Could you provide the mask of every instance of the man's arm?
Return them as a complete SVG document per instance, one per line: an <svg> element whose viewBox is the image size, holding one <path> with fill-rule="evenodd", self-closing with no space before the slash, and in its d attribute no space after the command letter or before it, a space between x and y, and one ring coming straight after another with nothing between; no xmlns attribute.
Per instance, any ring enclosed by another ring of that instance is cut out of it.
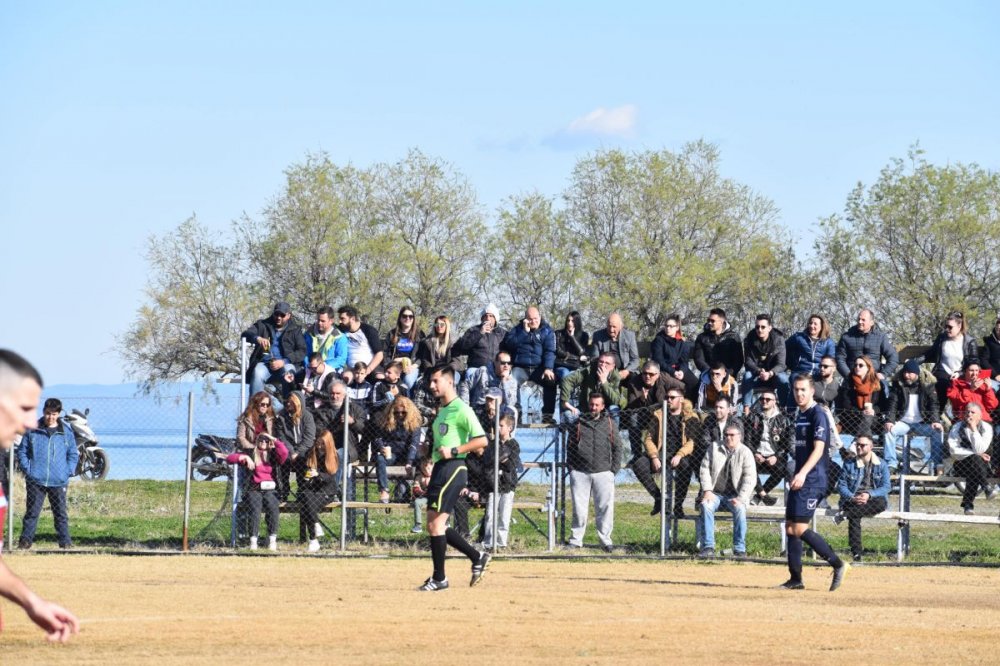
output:
<svg viewBox="0 0 1000 666"><path fill-rule="evenodd" d="M348 349L347 336L341 333L335 338L332 350L333 353L332 357L328 363L333 369L338 371L344 368L347 362L348 356Z"/></svg>
<svg viewBox="0 0 1000 666"><path fill-rule="evenodd" d="M836 364L838 373L843 377L847 377L850 373L847 363L847 348L846 335L841 337L836 347Z"/></svg>
<svg viewBox="0 0 1000 666"><path fill-rule="evenodd" d="M627 359L624 363L624 368L631 374L636 373L639 369L639 357L636 336L634 332L625 330L622 333L622 345L625 350Z"/></svg>
<svg viewBox="0 0 1000 666"><path fill-rule="evenodd" d="M0 595L18 605L25 611L29 618L45 632L50 642L66 642L71 636L79 632L79 623L76 617L67 610L56 604L44 600L31 591L24 582L9 569L4 562L0 559Z"/></svg>
<svg viewBox="0 0 1000 666"><path fill-rule="evenodd" d="M883 331L882 338L882 354L886 362L882 365L881 372L884 377L891 378L898 366L898 353L895 348L891 343L887 335Z"/></svg>
<svg viewBox="0 0 1000 666"><path fill-rule="evenodd" d="M71 427L66 426L64 430L67 442L67 459L68 473L71 477L75 473L79 458L79 451L75 437Z"/></svg>

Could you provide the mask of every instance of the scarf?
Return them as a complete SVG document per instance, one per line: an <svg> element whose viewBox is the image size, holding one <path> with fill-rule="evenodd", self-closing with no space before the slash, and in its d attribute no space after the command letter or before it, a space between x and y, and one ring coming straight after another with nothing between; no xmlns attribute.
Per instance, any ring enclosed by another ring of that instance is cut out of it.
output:
<svg viewBox="0 0 1000 666"><path fill-rule="evenodd" d="M865 403L872 402L871 397L874 392L879 388L880 384L877 377L874 373L869 373L864 380L855 374L851 374L851 379L855 393L855 400L856 406L860 409L864 408Z"/></svg>

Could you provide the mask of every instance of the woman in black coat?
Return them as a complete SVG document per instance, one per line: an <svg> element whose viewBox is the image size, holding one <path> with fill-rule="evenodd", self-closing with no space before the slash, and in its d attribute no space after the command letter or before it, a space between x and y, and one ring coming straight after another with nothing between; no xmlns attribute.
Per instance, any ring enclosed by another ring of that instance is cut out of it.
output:
<svg viewBox="0 0 1000 666"><path fill-rule="evenodd" d="M660 367L661 371L683 382L688 399L693 400L697 394L699 382L697 376L691 370L689 361L690 353L689 347L681 331L681 317L677 314L671 314L664 321L663 327L654 338L650 346L650 359L656 362Z"/></svg>

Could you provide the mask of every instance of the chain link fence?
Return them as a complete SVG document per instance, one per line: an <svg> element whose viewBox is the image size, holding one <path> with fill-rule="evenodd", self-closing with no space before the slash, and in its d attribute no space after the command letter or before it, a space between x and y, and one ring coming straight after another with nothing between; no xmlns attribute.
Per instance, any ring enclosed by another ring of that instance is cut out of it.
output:
<svg viewBox="0 0 1000 666"><path fill-rule="evenodd" d="M225 457L238 452L235 436L241 401L233 392L212 399L195 401L189 418L186 395L163 399L60 396L69 414L78 410L92 431L105 462L91 477L74 476L67 490L70 530L75 547L132 549L248 547L256 520L262 550L273 530L278 551L297 552L407 553L425 551L424 496L427 470L420 465L427 423L407 424L405 410L387 422L393 404L371 414L349 399L339 413L356 416L347 423L335 413L316 414L315 433L331 432L326 443L289 441L290 459L275 466L276 526L263 519L271 505L248 466L227 464ZM658 402L639 409L611 409L598 418L563 411L557 424L523 423L537 415L523 404L511 433L513 442L501 442L499 422L484 423L492 443L482 456L470 456L470 491L454 517L455 527L486 547L512 553L573 555L694 556L713 546L716 558L746 553L750 558L775 559L783 554L783 509L794 437L795 409L737 405L723 421L740 425L741 446L749 447L754 464L744 532L736 533L725 504L717 510L710 541L706 539L701 493L707 461L724 449L725 431L714 408L699 412L685 399L681 408ZM851 447L860 435L872 437L876 456L896 463L883 510L861 520L864 560L894 561L902 557L924 561L996 561L1000 556L996 488L988 482L979 492L970 515L964 509L965 476L944 456L951 422L947 413L940 430L930 427L886 428L886 414L848 408L833 412L838 427L828 499L817 515L816 526L840 553L850 553L849 519L840 520L839 469L857 464ZM25 480L11 460L8 549L21 542L25 500ZM51 511L43 510L33 541L34 548L57 545ZM194 444L187 519L185 497L189 430Z"/></svg>

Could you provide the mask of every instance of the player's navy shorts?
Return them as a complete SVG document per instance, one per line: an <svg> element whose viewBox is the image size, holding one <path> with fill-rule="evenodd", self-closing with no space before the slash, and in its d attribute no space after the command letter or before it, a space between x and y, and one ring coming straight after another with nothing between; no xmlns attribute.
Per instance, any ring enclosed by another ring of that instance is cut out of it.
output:
<svg viewBox="0 0 1000 666"><path fill-rule="evenodd" d="M450 459L435 462L432 469L430 482L427 489L428 509L441 513L452 514L461 492L467 486L467 469L464 459Z"/></svg>
<svg viewBox="0 0 1000 666"><path fill-rule="evenodd" d="M826 495L826 488L805 487L798 490L790 490L786 497L786 509L785 516L787 522L809 522Z"/></svg>

